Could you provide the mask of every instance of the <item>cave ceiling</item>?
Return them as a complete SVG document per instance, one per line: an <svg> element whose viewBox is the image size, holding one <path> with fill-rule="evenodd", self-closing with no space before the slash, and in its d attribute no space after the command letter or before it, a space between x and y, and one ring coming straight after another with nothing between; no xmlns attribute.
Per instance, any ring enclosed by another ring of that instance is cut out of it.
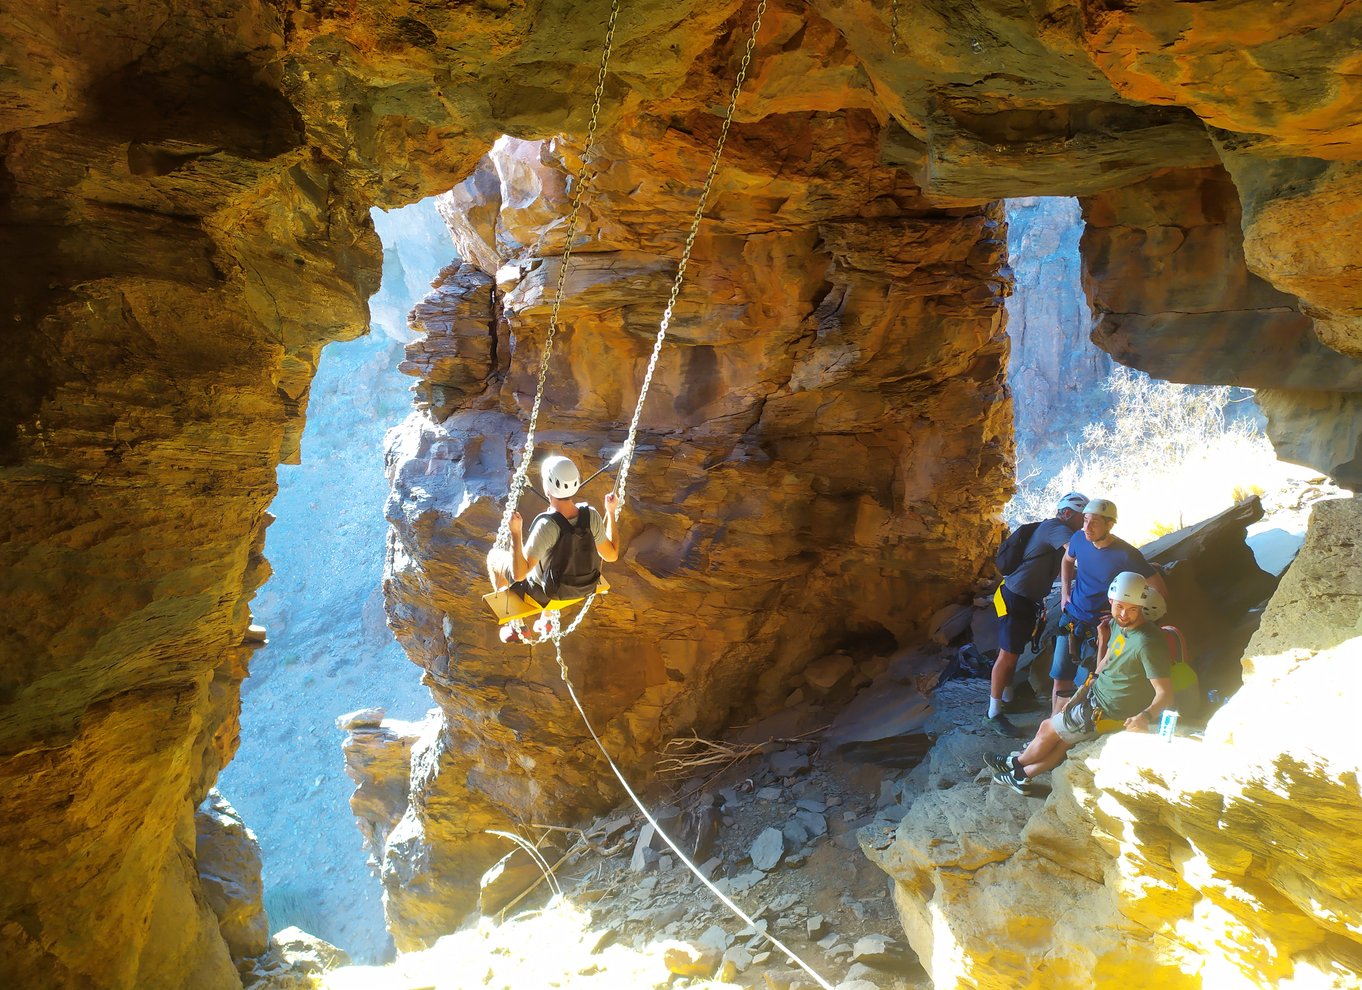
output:
<svg viewBox="0 0 1362 990"><path fill-rule="evenodd" d="M497 137L580 139L586 127L607 3L461 3L4 0L0 7L0 499L0 779L0 846L21 852L0 894L0 954L12 985L230 987L235 974L194 880L192 809L234 750L240 685L251 652L249 600L269 572L261 551L278 464L296 462L311 380L322 345L365 332L382 256L368 213L447 191L470 176ZM836 409L845 436L929 393L947 419L919 432L900 422L893 443L935 442L910 462L884 452L867 506L911 488L923 499L896 519L895 540L928 544L942 595L965 588L1011 480L1000 299L1008 291L999 197L1077 194L1090 224L1082 249L1096 341L1123 361L1175 379L1257 387L1279 450L1351 483L1362 476L1362 258L1362 4L1331 2L878 2L771 3L734 127L730 167L720 173L711 260L741 259L756 286L810 303L808 338L837 323L802 256L833 267L838 292L877 290L896 280L961 299L960 313L917 309L954 337L898 340L861 294L849 308L902 361L907 347L929 354L938 378L899 368L883 393L848 379ZM625 2L603 97L602 138L674 201L685 198L683 163L713 139L755 3ZM814 415L808 394L792 387L768 413L791 434ZM931 450L951 450L952 477L985 478L964 501L948 501ZM618 243L652 250L646 210L630 216L622 184ZM700 483L712 464L696 449L678 455L678 476ZM790 246L762 260L741 244L757 232ZM835 468L835 450L794 440L785 449ZM966 522L933 546L938 503ZM735 500L770 476L730 478ZM868 512L847 543L884 521Z"/></svg>

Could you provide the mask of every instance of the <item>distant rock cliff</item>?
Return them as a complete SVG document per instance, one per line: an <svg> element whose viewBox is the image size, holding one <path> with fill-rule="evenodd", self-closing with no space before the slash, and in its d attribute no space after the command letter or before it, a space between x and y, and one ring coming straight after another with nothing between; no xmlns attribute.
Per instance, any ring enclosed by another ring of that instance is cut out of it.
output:
<svg viewBox="0 0 1362 990"><path fill-rule="evenodd" d="M1007 201L1009 255L1015 279L1015 290L1007 301L1008 331L1011 342L1008 382L1013 393L1019 484L1025 484L1030 471L1038 474L1030 482L1044 484L1046 474L1060 467L1071 453L1067 440L1081 436L1082 425L1094 421L1110 402L1100 387L1113 365L1110 356L1089 342L1093 318L1082 284L1079 245L1084 222L1077 199L1028 197Z"/></svg>

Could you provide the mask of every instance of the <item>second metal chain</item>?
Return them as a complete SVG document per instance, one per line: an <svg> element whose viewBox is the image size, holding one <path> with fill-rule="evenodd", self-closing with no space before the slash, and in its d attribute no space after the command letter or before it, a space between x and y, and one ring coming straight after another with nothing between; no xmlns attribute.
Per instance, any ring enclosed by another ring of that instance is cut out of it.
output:
<svg viewBox="0 0 1362 990"><path fill-rule="evenodd" d="M625 451L615 489L617 496L622 502L626 493L628 474L635 450L636 436L642 411L682 285L689 260L735 112L737 103L751 60L767 0L760 0L717 143L702 188L671 290L669 300L664 310L625 442Z"/></svg>
<svg viewBox="0 0 1362 990"><path fill-rule="evenodd" d="M529 464L533 456L538 416L541 408L553 346L558 328L558 316L564 293L565 280L575 240L579 213L585 192L594 176L589 169L619 9L619 0L612 0L581 164L578 174L566 231L566 241L561 258L545 341L540 359L536 389L520 460L513 477L494 545L496 549L505 550L510 547L510 521L527 484Z"/></svg>

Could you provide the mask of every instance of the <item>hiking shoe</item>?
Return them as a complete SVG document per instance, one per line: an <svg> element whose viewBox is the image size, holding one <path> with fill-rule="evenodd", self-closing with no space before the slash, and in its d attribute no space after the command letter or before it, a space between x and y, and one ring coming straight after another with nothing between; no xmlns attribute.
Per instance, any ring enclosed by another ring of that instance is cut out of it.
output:
<svg viewBox="0 0 1362 990"><path fill-rule="evenodd" d="M996 773L1011 773L1016 764L1014 754L989 753L984 755L984 761L987 767Z"/></svg>
<svg viewBox="0 0 1362 990"><path fill-rule="evenodd" d="M994 716L986 717L984 721L986 727L998 735L1013 738L1024 738L1027 734L1008 719L1005 714L1001 714Z"/></svg>
<svg viewBox="0 0 1362 990"><path fill-rule="evenodd" d="M993 774L992 778L994 782L1008 786L1015 792L1024 796L1032 796L1032 788L1030 780L1019 780L1012 772L1004 770Z"/></svg>

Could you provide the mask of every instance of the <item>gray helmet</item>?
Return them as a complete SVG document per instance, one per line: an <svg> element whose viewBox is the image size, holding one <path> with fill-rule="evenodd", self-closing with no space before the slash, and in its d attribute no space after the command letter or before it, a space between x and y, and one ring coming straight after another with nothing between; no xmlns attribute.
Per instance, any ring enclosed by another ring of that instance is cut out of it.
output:
<svg viewBox="0 0 1362 990"><path fill-rule="evenodd" d="M1083 513L1095 515L1107 518L1114 524L1117 520L1117 509L1114 503L1105 499L1097 498L1089 501L1083 509Z"/></svg>
<svg viewBox="0 0 1362 990"><path fill-rule="evenodd" d="M1056 509L1057 514L1066 510L1072 510L1079 513L1083 513L1085 508L1089 501L1088 497L1078 492L1074 491L1064 496L1058 501Z"/></svg>

